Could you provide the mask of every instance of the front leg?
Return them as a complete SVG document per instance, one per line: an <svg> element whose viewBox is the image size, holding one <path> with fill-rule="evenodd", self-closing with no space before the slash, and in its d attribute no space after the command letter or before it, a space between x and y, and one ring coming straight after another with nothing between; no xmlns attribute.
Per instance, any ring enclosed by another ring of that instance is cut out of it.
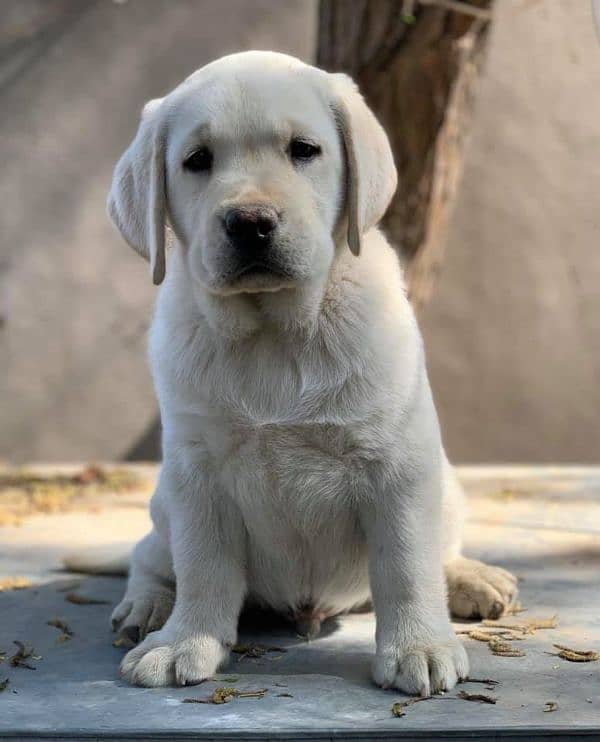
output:
<svg viewBox="0 0 600 742"><path fill-rule="evenodd" d="M189 450L179 451L176 457L163 467L164 484L170 488L169 511L170 540L176 581L176 599L173 612L162 629L151 634L124 657L121 666L122 675L135 684L149 687L194 684L212 676L228 657L230 648L236 641L238 619L246 589L245 566L245 532L239 512L219 488L218 484L195 454Z"/></svg>
<svg viewBox="0 0 600 742"><path fill-rule="evenodd" d="M440 517L441 507L441 486L438 466L424 465L418 473L412 471L410 478L397 474L382 473L380 489L376 500L366 507L364 522L368 540L371 587L376 618L376 655L373 667L374 681L384 687L394 687L405 692L424 696L451 688L469 673L467 654L453 631L448 614L441 551Z"/></svg>

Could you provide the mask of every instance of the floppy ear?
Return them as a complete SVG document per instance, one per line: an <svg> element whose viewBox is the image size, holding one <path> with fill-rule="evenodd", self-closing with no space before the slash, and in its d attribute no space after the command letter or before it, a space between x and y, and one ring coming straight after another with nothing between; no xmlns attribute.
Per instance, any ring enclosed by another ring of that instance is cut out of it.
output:
<svg viewBox="0 0 600 742"><path fill-rule="evenodd" d="M143 110L140 124L134 140L119 161L115 169L107 203L109 215L128 244L150 262L151 273L154 284L159 285L165 277L165 225L166 203L165 164L165 126L159 122L158 112L162 99L156 99L147 103Z"/></svg>
<svg viewBox="0 0 600 742"><path fill-rule="evenodd" d="M378 223L383 216L397 187L397 174L392 153L387 135L366 103L352 79L343 73L332 74L336 98L334 108L344 147L346 162L346 207L348 226L348 244L354 256L360 254L362 235Z"/></svg>

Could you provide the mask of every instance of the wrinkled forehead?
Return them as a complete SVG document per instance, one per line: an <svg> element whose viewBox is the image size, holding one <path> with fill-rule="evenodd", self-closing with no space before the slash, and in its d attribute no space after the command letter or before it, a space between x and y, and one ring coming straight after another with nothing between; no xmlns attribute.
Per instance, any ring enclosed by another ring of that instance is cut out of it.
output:
<svg viewBox="0 0 600 742"><path fill-rule="evenodd" d="M303 69L256 69L208 72L191 77L169 96L168 104L170 136L183 143L190 139L260 142L274 140L284 140L301 135L311 137L324 143L331 137L335 137L335 124L331 111L324 79L313 73L311 68Z"/></svg>

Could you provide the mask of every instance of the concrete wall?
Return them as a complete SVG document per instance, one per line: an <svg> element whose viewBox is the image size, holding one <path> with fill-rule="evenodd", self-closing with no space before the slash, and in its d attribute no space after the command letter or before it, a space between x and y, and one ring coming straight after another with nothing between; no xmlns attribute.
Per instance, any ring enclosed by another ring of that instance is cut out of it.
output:
<svg viewBox="0 0 600 742"><path fill-rule="evenodd" d="M435 298L422 317L432 378L450 454L460 461L599 461L600 453L600 45L595 34L589 3L584 0L496 0L496 13L486 74L482 81L462 189L448 245L447 258Z"/></svg>
<svg viewBox="0 0 600 742"><path fill-rule="evenodd" d="M121 457L131 450L156 418L156 407L146 362L145 335L154 294L146 264L124 244L105 217L105 199L114 164L134 134L143 102L168 91L191 71L223 53L248 48L273 48L307 58L312 54L317 5L311 0L130 0L118 3L108 0L5 0L0 5L0 107L1 214L0 247L0 458L66 460Z"/></svg>
<svg viewBox="0 0 600 742"><path fill-rule="evenodd" d="M316 18L315 0L5 0L0 5L0 155L2 163L0 178L0 457L13 460L110 458L156 450L152 432L156 409L145 358L145 335L153 294L146 265L122 243L104 216L104 200L114 162L133 135L142 103L168 90L191 70L223 52L250 47L274 48L310 58ZM598 243L600 220L600 53L587 0L497 0L489 61L482 83L464 181L437 295L422 317L434 387L450 453L459 460L598 461L600 395L600 253Z"/></svg>

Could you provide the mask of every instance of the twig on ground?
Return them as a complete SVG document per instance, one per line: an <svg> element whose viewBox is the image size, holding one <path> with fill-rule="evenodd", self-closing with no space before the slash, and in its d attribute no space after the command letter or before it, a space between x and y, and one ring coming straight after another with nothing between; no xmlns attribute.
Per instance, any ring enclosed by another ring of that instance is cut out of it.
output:
<svg viewBox="0 0 600 742"><path fill-rule="evenodd" d="M215 689L211 695L206 698L186 698L181 702L186 703L215 704L218 705L230 702L236 698L263 698L269 689L263 689L247 691L241 691L235 688L225 687L221 687Z"/></svg>

